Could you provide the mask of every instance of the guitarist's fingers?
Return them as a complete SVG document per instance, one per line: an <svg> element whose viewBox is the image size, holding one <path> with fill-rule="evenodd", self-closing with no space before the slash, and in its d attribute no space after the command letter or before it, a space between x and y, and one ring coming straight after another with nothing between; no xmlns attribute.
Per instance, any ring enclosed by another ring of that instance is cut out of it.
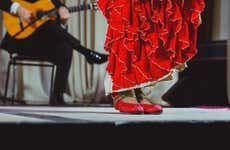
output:
<svg viewBox="0 0 230 150"><path fill-rule="evenodd" d="M69 12L67 8L63 6L61 6L58 10L60 17L61 20L68 20L70 16Z"/></svg>
<svg viewBox="0 0 230 150"><path fill-rule="evenodd" d="M32 20L33 22L33 17L31 12L27 9L21 6L17 9L17 14L22 20L28 22L26 23L31 23Z"/></svg>

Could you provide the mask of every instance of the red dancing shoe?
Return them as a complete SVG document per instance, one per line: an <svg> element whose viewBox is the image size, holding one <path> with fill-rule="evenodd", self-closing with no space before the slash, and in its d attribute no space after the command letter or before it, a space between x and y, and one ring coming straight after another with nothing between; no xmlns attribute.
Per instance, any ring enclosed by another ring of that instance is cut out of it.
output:
<svg viewBox="0 0 230 150"><path fill-rule="evenodd" d="M135 95L136 94L132 94L123 92L118 92L120 93L112 93L111 95L113 100L114 106L115 109L121 111L119 112L127 113L136 114L140 114L144 113L144 111L142 107L139 103L135 104L131 103L127 103L123 101L126 98L136 98Z"/></svg>
<svg viewBox="0 0 230 150"><path fill-rule="evenodd" d="M156 104L152 104L150 99L145 95L144 94L141 90L142 89L135 89L135 93L137 98L139 102L141 102L145 100L146 100L150 103L144 104L146 103L140 103L140 104L144 110L144 113L147 114L159 114L163 112L163 110L162 106Z"/></svg>
<svg viewBox="0 0 230 150"><path fill-rule="evenodd" d="M159 105L155 104L140 104L143 108L144 109L144 113L149 114L159 114L163 112L163 108Z"/></svg>

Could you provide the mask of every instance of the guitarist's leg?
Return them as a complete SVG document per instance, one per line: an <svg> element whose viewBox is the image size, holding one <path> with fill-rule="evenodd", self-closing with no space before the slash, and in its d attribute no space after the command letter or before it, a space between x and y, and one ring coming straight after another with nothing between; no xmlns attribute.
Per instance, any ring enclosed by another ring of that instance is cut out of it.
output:
<svg viewBox="0 0 230 150"><path fill-rule="evenodd" d="M68 80L69 73L71 65L73 52L72 48L67 44L64 42L58 46L56 50L54 61L57 67L56 68L56 73L54 85L53 98L51 102L50 101L51 105L65 105L63 95L65 93Z"/></svg>
<svg viewBox="0 0 230 150"><path fill-rule="evenodd" d="M107 61L107 55L98 53L98 52L91 50L81 45L79 40L77 39L69 33L58 24L52 21L50 21L46 23L41 27L48 31L52 34L54 35L61 40L62 40L68 43L72 48L76 50L85 56L88 62L93 63L105 63L103 62Z"/></svg>
<svg viewBox="0 0 230 150"><path fill-rule="evenodd" d="M69 73L71 65L73 50L71 46L69 46L69 44L64 41L58 41L55 45L55 40L52 40L52 39L48 42L49 35L43 34L43 32L41 32L41 34L40 39L36 41L32 39L33 40L26 40L22 42L22 46L26 43L30 43L34 45L34 47L24 47L24 49L17 52L21 55L30 56L39 58L47 60L54 63L56 65L56 69L53 93L52 94L52 99L50 102L51 105L65 105L64 99L63 98L63 94L65 93L68 80ZM38 36L33 36L36 37Z"/></svg>

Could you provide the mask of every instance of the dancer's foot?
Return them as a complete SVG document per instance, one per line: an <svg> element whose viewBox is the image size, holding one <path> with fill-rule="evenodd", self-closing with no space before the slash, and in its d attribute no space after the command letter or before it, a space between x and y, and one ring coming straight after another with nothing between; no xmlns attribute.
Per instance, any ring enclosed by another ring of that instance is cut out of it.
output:
<svg viewBox="0 0 230 150"><path fill-rule="evenodd" d="M163 108L159 105L155 104L153 104L149 98L140 90L142 89L135 89L135 94L137 98L140 103L140 104L143 108L144 109L144 113L149 114L158 114L163 112Z"/></svg>
<svg viewBox="0 0 230 150"><path fill-rule="evenodd" d="M129 90L131 91L119 92L110 94L112 95L113 102L114 104L114 108L120 111L121 112L128 113L139 114L144 112L143 108L141 106L138 102L136 98L135 94L133 90Z"/></svg>

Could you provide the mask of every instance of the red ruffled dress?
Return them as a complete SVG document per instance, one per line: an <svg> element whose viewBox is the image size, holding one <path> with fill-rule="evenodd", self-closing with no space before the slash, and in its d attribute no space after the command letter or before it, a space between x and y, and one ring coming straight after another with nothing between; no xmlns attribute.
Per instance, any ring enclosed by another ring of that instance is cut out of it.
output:
<svg viewBox="0 0 230 150"><path fill-rule="evenodd" d="M106 93L116 92L153 85L158 82L164 80L168 80L174 70L182 71L186 66L186 62L192 58L197 52L197 33L198 27L201 23L200 15L205 6L204 0L99 0L98 5L106 19L108 24L108 28L106 36L105 49L109 54L108 62L106 70L108 73L105 80L105 85Z"/></svg>

